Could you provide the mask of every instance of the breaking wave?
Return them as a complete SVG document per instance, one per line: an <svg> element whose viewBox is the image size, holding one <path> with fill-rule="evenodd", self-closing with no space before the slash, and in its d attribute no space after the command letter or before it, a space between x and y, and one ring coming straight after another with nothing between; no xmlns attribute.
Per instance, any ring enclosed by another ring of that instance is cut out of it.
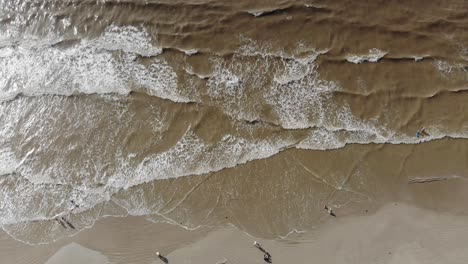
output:
<svg viewBox="0 0 468 264"><path fill-rule="evenodd" d="M163 59L155 56L160 55L163 49L154 47L149 36L145 31L132 26L122 27L111 26L105 31L102 37L92 40L82 40L68 48L62 48L58 45L51 45L60 43L61 39L50 39L46 45L43 40L39 43L33 39L25 40L18 45L3 47L0 51L0 100L9 100L20 94L34 96L46 94L69 95L80 93L89 94L96 93L103 94L108 93L127 94L133 90L141 90L158 97L178 102L188 102L192 100L180 94L177 89L177 75L171 66ZM148 66L139 62L139 57L151 57Z"/></svg>

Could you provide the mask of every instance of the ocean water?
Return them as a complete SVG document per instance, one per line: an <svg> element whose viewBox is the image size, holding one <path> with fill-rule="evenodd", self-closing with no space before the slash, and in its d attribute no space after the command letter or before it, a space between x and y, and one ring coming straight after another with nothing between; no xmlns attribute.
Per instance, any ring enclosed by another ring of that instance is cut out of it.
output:
<svg viewBox="0 0 468 264"><path fill-rule="evenodd" d="M170 222L189 229L229 222L249 232L268 237L285 235L292 230L309 229L320 220L323 205L329 204L344 210L357 204L374 204L409 196L392 196L400 183L416 178L437 176L450 181L466 178L468 123L468 64L467 3L463 1L411 1L404 3L337 1L44 1L6 0L0 3L0 226L13 237L28 243L46 243L92 226L95 220L107 215L146 215L149 220ZM64 231L53 219L63 216L72 220L77 229ZM418 138L414 134L424 126L428 134ZM420 163L421 156L436 167Z"/></svg>

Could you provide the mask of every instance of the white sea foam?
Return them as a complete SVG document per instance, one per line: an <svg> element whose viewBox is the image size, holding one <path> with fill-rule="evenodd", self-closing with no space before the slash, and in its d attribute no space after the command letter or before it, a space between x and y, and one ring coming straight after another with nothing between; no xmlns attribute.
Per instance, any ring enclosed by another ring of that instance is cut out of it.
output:
<svg viewBox="0 0 468 264"><path fill-rule="evenodd" d="M368 54L360 55L347 55L346 58L347 61L357 64L365 62L377 62L387 54L387 52L379 50L380 49L372 48L374 49L370 49Z"/></svg>
<svg viewBox="0 0 468 264"><path fill-rule="evenodd" d="M302 129L317 125L322 123L329 109L327 103L330 101L331 93L339 88L335 83L321 80L316 71L316 66L312 61L305 65L293 60L288 60L276 69L274 80L271 87L265 94L265 99L273 108L278 116L281 126L288 129Z"/></svg>
<svg viewBox="0 0 468 264"><path fill-rule="evenodd" d="M189 49L187 50L182 50L185 54L189 56L197 54L199 51L196 49Z"/></svg>
<svg viewBox="0 0 468 264"><path fill-rule="evenodd" d="M209 79L208 84L210 87L209 94L215 98L226 96L232 97L239 96L243 95L245 86L241 84L240 76L228 69L220 69Z"/></svg>
<svg viewBox="0 0 468 264"><path fill-rule="evenodd" d="M266 42L264 43L260 43L242 35L238 36L242 44L235 53L245 56L256 56L265 58L268 57L274 57L291 58L284 50L278 50L274 49L270 42Z"/></svg>
<svg viewBox="0 0 468 264"><path fill-rule="evenodd" d="M196 77L203 80L206 79L210 78L212 75L208 74L210 75L204 75L197 73L194 72L192 66L188 64L184 67L184 71L188 74L193 76L197 76Z"/></svg>
<svg viewBox="0 0 468 264"><path fill-rule="evenodd" d="M282 51L274 51L268 46L257 49L257 45L253 40L245 39L246 44L239 49L239 55L235 55L231 61L214 60L215 69L208 82L208 94L214 99L222 102L223 108L227 114L239 119L252 120L261 119L261 108L256 108L255 101L259 100L271 106L278 119L281 126L288 129L302 129L317 126L326 127L331 125L329 120L339 120L326 114L328 113L341 113L347 110L346 106L339 108L332 103L331 98L333 92L341 89L337 83L321 80L315 62L316 58L327 51L314 51L302 43L298 43L296 52L301 55L297 58ZM255 94L258 99L247 98L245 94ZM246 60L244 56L254 56L254 59ZM335 126L339 127L344 125L336 122Z"/></svg>
<svg viewBox="0 0 468 264"><path fill-rule="evenodd" d="M265 12L266 11L262 11L250 10L252 11L247 11L247 13L248 13L254 16L254 17L258 17L264 14Z"/></svg>
<svg viewBox="0 0 468 264"><path fill-rule="evenodd" d="M265 84L268 68L268 62L258 57L252 62L243 61L243 57L236 55L233 61L225 61L219 58L211 60L215 65L214 70L208 79L208 95L215 101L223 105L225 113L237 119L254 120L259 118L259 114L252 109L255 102L248 97L248 94L262 88Z"/></svg>
<svg viewBox="0 0 468 264"><path fill-rule="evenodd" d="M199 175L235 166L255 159L259 159L269 157L277 153L283 148L291 146L295 141L282 138L250 141L233 135L226 135L218 142L212 145L207 145L191 131L187 131L181 140L173 147L167 151L147 157L136 169L127 168L120 173L112 176L108 181L108 185L117 188L128 188L146 182L158 179L174 178L191 175Z"/></svg>
<svg viewBox="0 0 468 264"><path fill-rule="evenodd" d="M299 81L307 77L307 75L313 73L310 69L315 67L312 64L316 57L316 55L308 60L303 59L299 60L295 60L291 62L287 62L285 65L284 70L280 70L279 72L274 75L273 81L280 85L288 85L286 84Z"/></svg>
<svg viewBox="0 0 468 264"><path fill-rule="evenodd" d="M135 27L120 27L112 26L104 33L103 37L93 40L83 40L78 44L65 49L39 43L32 39L24 40L22 45L0 49L0 100L8 100L21 93L32 96L44 94L51 94L70 95L76 93L83 93L87 94L96 93L110 93L127 94L134 88L142 89L153 95L178 102L187 102L192 100L177 92L177 76L174 70L163 60L159 58L152 58L149 67L136 62L136 55L145 56L155 56L161 52L161 48L153 47L148 33ZM124 51L120 55L112 53L116 50Z"/></svg>
<svg viewBox="0 0 468 264"><path fill-rule="evenodd" d="M307 110L320 105L323 98L336 88L334 83L321 81L318 76L314 62L318 56L327 51L319 51L309 48L303 43L298 43L296 48L297 58L292 54L288 54L282 50L275 50L269 45L263 46L250 39L240 36L244 43L230 60L216 59L212 61L215 65L212 75L208 81L208 94L216 101L222 104L226 114L238 119L251 120L261 119L261 101L270 104L279 116L282 126L286 128L303 128L311 125L305 117ZM251 98L246 94L255 94L256 98ZM295 115L295 121L290 120Z"/></svg>
<svg viewBox="0 0 468 264"><path fill-rule="evenodd" d="M72 151L63 146L58 147L55 141L61 137L57 129L62 126L67 126L67 122L60 121L61 116L68 114L60 109L60 97L55 97L48 101L43 97L43 104L29 104L25 98L0 104L0 121L14 126L2 126L0 142L0 168L6 172L0 179L0 207L2 211L0 215L0 225L10 224L23 221L49 219L56 215L70 210L70 199L82 205L78 211L88 209L98 203L109 199L112 190L107 189L103 186L96 186L96 181L99 182L100 178L92 176L86 169L89 161L93 162L96 172L102 172L106 164L100 165L100 159L87 159L87 151L93 147L88 146L83 154L84 161L78 162L79 170L69 165L77 162L70 163L69 155ZM92 137L86 136L98 121L95 116L88 114L93 111L71 111L71 113L86 116L72 121L78 134L88 138ZM30 142L40 146L39 149L27 147ZM41 157L50 159L48 163L43 164ZM82 176L79 182L72 179L78 175ZM25 136L21 141L13 139ZM23 156L19 156L22 148L24 152ZM100 154L107 155L105 150ZM1 115L6 112L10 115ZM3 164L10 165L4 168ZM59 121L60 125L54 124ZM21 144L26 144L26 148ZM12 148L14 143L14 152ZM85 129L88 124L89 128Z"/></svg>
<svg viewBox="0 0 468 264"><path fill-rule="evenodd" d="M0 149L0 177L4 175L14 174L16 171L17 163L14 157L11 152L6 149Z"/></svg>
<svg viewBox="0 0 468 264"><path fill-rule="evenodd" d="M381 136L377 135L365 130L355 131L349 131L343 130L331 131L324 128L318 128L311 130L307 138L301 141L296 147L302 149L324 150L331 149L336 149L344 147L347 144L368 144L369 142L376 143L383 143L380 140Z"/></svg>
<svg viewBox="0 0 468 264"><path fill-rule="evenodd" d="M7 19L6 23L0 23L0 47L13 44L15 45L21 42L25 36L28 38L32 35L38 34L38 39L45 39L49 36L59 31L64 32L70 28L70 17L59 18L52 10L66 4L65 2L61 3L60 1L46 0L40 1L40 3L32 4L28 1L20 0L11 0L7 1L0 1L0 13L2 17ZM36 26L41 23L41 27ZM59 24L59 28L55 26Z"/></svg>
<svg viewBox="0 0 468 264"><path fill-rule="evenodd" d="M315 128L310 130L308 137L298 143L295 147L303 149L324 150L341 148L349 144L416 144L433 140L436 140L448 137L451 138L468 138L468 133L464 132L460 132L448 131L445 127L437 126L427 127L426 130L430 131L430 135L418 138L414 135L410 135L398 133L374 126L370 124L361 123L361 126L357 125L352 128L344 129L337 129Z"/></svg>
<svg viewBox="0 0 468 264"><path fill-rule="evenodd" d="M146 29L133 26L124 26L124 27L112 25L107 28L106 29L102 37L101 37L96 40L94 40L92 45L108 50L121 50L125 52L132 53L136 53L142 56L148 57L157 55L162 53L162 48L154 46L153 39L147 31Z"/></svg>
<svg viewBox="0 0 468 264"><path fill-rule="evenodd" d="M468 73L468 71L464 66L464 65L456 63L450 63L446 61L437 60L433 62L434 67L435 66L442 76L449 77L447 76L454 74L461 73L463 74Z"/></svg>
<svg viewBox="0 0 468 264"><path fill-rule="evenodd" d="M47 219L51 209L47 207L50 205L55 205L53 210L58 210L54 212L60 211L60 205L63 201L63 190L53 185L38 185L30 183L26 179L14 175L8 176L0 177L0 195L1 199L0 206L2 213L0 216L0 225L12 224L20 221L38 219ZM41 201L41 203L37 203L37 201Z"/></svg>
<svg viewBox="0 0 468 264"><path fill-rule="evenodd" d="M423 60L426 56L422 55L424 56L413 56L413 58L415 61L416 62Z"/></svg>

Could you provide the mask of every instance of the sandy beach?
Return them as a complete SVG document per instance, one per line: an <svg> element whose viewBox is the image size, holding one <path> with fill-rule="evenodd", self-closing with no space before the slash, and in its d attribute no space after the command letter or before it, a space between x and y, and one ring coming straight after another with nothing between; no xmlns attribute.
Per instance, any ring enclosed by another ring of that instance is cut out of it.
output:
<svg viewBox="0 0 468 264"><path fill-rule="evenodd" d="M1 237L2 259L6 263L45 263L49 264L74 263L102 264L107 263L164 263L156 257L155 252L159 251L172 263L191 263L195 264L214 263L264 263L262 252L252 245L256 240L272 257L273 263L370 263L394 264L401 263L416 264L437 263L444 264L467 263L468 255L465 249L468 245L468 218L447 213L442 214L400 203L390 203L376 212L361 216L350 216L325 219L323 223L315 229L307 232L292 233L288 237L269 240L253 237L230 225L209 229L190 231L169 224L154 224L137 217L106 218L99 221L94 228L85 230L73 237L46 245L30 246L13 240L3 233Z"/></svg>
<svg viewBox="0 0 468 264"><path fill-rule="evenodd" d="M282 240L257 240L272 255L273 263L298 263L302 264L311 263L406 263L410 264L429 263L467 263L468 253L464 250L468 244L466 217L460 217L446 214L442 215L408 206L404 204L388 204L374 214L366 216L337 218L329 221L315 231L298 234L293 234ZM168 255L175 263L224 263L264 263L261 252L252 246L252 240L257 239L241 233L231 228L224 228L211 233L207 237L192 245L175 251Z"/></svg>

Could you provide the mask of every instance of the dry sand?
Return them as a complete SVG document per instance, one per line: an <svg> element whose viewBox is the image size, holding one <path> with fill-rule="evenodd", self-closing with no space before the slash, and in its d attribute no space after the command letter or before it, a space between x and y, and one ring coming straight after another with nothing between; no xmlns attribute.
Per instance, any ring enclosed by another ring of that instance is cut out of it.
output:
<svg viewBox="0 0 468 264"><path fill-rule="evenodd" d="M468 253L465 249L468 245L468 217L449 214L443 214L398 203L386 204L374 214L331 218L314 231L303 233L295 233L283 239L267 240L252 237L231 226L226 226L211 230L188 231L176 226L165 224L153 224L139 217L107 218L100 221L91 229L86 230L73 237L47 245L29 246L2 235L1 244L2 251L1 258L3 263L45 263L49 264L68 263L72 259L81 263L93 264L110 263L164 263L155 258L154 252L160 251L167 257L170 263L190 263L194 264L217 263L264 263L263 254L252 245L256 240L273 256L273 263L347 263L404 263L408 264L419 263L468 263Z"/></svg>

